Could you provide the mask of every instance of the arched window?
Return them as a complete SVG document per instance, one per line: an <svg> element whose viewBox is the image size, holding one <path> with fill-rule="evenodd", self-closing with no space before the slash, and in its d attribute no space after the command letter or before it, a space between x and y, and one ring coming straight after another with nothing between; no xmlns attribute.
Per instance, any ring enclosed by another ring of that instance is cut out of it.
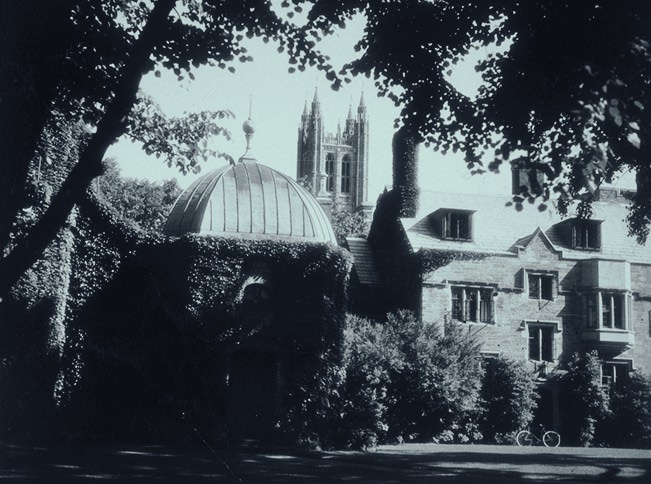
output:
<svg viewBox="0 0 651 484"><path fill-rule="evenodd" d="M326 156L325 166L326 182L326 191L330 192L334 191L335 185L335 179L334 174L335 162L333 153L327 153Z"/></svg>
<svg viewBox="0 0 651 484"><path fill-rule="evenodd" d="M344 155L342 159L341 172L341 193L349 193L351 190L351 163L349 155Z"/></svg>
<svg viewBox="0 0 651 484"><path fill-rule="evenodd" d="M257 328L262 329L270 325L272 317L272 303L268 287L264 284L254 283L246 286L242 294L241 305L241 315L245 326L249 329Z"/></svg>

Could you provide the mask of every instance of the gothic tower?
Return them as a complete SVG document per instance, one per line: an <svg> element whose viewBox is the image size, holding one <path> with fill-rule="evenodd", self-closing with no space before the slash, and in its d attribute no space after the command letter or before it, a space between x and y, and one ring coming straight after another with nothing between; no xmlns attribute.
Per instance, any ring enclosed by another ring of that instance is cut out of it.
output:
<svg viewBox="0 0 651 484"><path fill-rule="evenodd" d="M310 110L306 101L298 130L297 165L297 179L304 184L328 214L330 214L333 197L337 198L341 206L353 212L361 210L369 216L373 208L368 202L368 151L369 125L363 93L355 116L351 105L344 127L338 124L336 134L326 133L323 128L323 120L317 91L316 89Z"/></svg>

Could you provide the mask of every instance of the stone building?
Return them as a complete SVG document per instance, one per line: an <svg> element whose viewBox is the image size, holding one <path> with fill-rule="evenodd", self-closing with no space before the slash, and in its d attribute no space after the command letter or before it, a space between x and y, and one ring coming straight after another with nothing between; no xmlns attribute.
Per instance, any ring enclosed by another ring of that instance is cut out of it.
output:
<svg viewBox="0 0 651 484"><path fill-rule="evenodd" d="M318 93L316 91L309 110L306 101L298 130L297 165L297 179L303 182L327 213L330 213L333 197L337 198L342 207L353 212L362 211L369 215L374 207L368 203L369 143L369 123L363 93L355 115L351 105L343 127L338 123L336 135L325 131Z"/></svg>
<svg viewBox="0 0 651 484"><path fill-rule="evenodd" d="M353 294L357 295L357 310L377 316L383 312L403 308L413 309L427 322L452 322L464 326L479 339L486 359L499 355L526 362L541 384L541 399L538 418L549 427L559 423L557 390L547 377L557 368L562 370L564 362L574 353L597 350L602 361L602 383L614 383L633 369L651 373L651 250L627 235L625 219L627 212L625 195L618 190L602 188L593 206L594 213L591 219L563 218L552 208L541 212L532 204L519 211L507 204L512 197L430 192L421 188L419 210L414 218L399 218L394 193L389 191L380 197L368 239L348 239L348 245L355 258ZM513 169L513 177L522 177L521 170Z"/></svg>

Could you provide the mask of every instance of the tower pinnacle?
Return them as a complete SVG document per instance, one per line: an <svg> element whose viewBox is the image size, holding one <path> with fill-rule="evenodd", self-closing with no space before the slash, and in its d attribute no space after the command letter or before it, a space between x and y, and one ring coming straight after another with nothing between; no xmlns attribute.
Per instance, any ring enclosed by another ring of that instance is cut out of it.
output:
<svg viewBox="0 0 651 484"><path fill-rule="evenodd" d="M318 96L318 88L315 88L314 99L313 97L312 106L312 115L315 116L321 116L320 103Z"/></svg>

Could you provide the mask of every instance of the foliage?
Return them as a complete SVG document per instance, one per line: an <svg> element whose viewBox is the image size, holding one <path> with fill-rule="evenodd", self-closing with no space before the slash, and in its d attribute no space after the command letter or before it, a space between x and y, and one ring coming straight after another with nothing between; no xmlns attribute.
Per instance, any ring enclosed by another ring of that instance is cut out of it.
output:
<svg viewBox="0 0 651 484"><path fill-rule="evenodd" d="M175 179L168 180L160 183L121 177L119 168L114 160L108 160L107 169L104 175L98 178L94 186L97 192L97 196L104 201L118 213L120 217L136 224L141 229L148 231L161 231L169 213L181 190Z"/></svg>
<svg viewBox="0 0 651 484"><path fill-rule="evenodd" d="M488 360L482 391L486 407L482 428L482 432L485 438L500 440L505 434L511 434L529 426L533 418L537 400L536 383L530 371L528 371L524 363L501 357Z"/></svg>
<svg viewBox="0 0 651 484"><path fill-rule="evenodd" d="M339 244L344 244L347 237L351 236L356 237L363 236L367 233L369 224L362 212L357 212L353 213L348 209L343 207L341 202L336 195L333 194L332 200L330 221Z"/></svg>
<svg viewBox="0 0 651 484"><path fill-rule="evenodd" d="M601 426L601 440L610 445L627 448L651 448L651 379L643 374L634 372L621 381L611 392L611 405L612 413Z"/></svg>
<svg viewBox="0 0 651 484"><path fill-rule="evenodd" d="M518 161L545 173L547 181L513 197L517 209L524 200L539 201L542 210L550 198L562 197L560 208L563 212L577 195L589 202L597 186L612 179L617 171L637 171L637 190L628 219L631 234L643 243L648 233L651 173L649 150L649 70L651 66L651 6L643 0L585 2L533 0L503 0L488 2L451 2L435 1L389 2L331 1L321 0L312 4L305 29L317 41L360 10L367 19L363 36L355 48L360 54L330 79L335 89L355 75L372 77L379 92L401 107L401 117L396 123L398 143L404 145L403 127L413 142L425 141L444 153L463 151L468 168L474 173L499 170L506 162ZM483 81L476 96L458 91L452 78L453 72L479 48L490 54L476 66ZM403 213L412 213L416 180L411 156L394 156L394 182L404 200ZM304 5L304 0L292 0L293 4Z"/></svg>
<svg viewBox="0 0 651 484"><path fill-rule="evenodd" d="M564 440L575 445L589 446L594 441L596 423L610 414L610 407L608 391L601 385L600 368L601 364L596 351L584 355L574 354L567 365L567 372L560 378L560 400L563 410L563 432Z"/></svg>
<svg viewBox="0 0 651 484"><path fill-rule="evenodd" d="M200 162L210 159L221 158L230 163L234 163L233 158L226 153L209 148L208 141L214 136L222 136L229 141L231 136L229 131L215 123L215 121L234 116L231 111L204 111L193 113L185 113L180 117L172 117L165 115L154 100L143 93L139 93L138 100L131 112L127 132L129 137L135 142L140 142L145 153L149 155L153 154L158 158L162 157L168 167L174 167L184 174L191 172L198 173L201 167Z"/></svg>
<svg viewBox="0 0 651 484"><path fill-rule="evenodd" d="M85 280L83 285L100 286L82 305L75 324L80 336L71 340L67 350L68 367L62 383L63 413L68 416L68 430L78 438L132 438L136 436L168 439L180 431L182 413L205 434L223 443L229 427L227 392L223 386L228 372L228 355L243 348L257 348L284 356L288 377L285 383L288 396L282 418L275 425L276 436L292 443L308 435L321 445L330 446L333 429L325 423L332 421L333 402L340 359L346 283L351 266L346 252L326 244L295 243L264 240L243 240L188 236L178 239L143 239L122 257L117 269L106 259L98 269L105 269L104 281ZM261 277L270 289L271 318L249 317L242 296L244 284Z"/></svg>
<svg viewBox="0 0 651 484"><path fill-rule="evenodd" d="M473 441L481 438L477 424L481 412L480 399L481 371L478 364L478 344L457 325L447 325L443 333L437 325L422 322L407 310L388 315L387 323L377 323L354 317L349 318L349 326L346 331L346 350L344 359L346 375L343 394L344 406L342 425L346 432L344 445L368 447L379 441Z"/></svg>
<svg viewBox="0 0 651 484"><path fill-rule="evenodd" d="M275 40L292 55L308 49L305 37L280 19L267 1L221 2L186 0L181 9L175 9L176 0L132 3L119 0L81 2L66 0L43 8L39 1L12 2L3 11L2 41L12 55L3 58L2 91L11 102L2 104L2 118L16 121L3 124L2 138L14 140L6 163L0 165L0 244L3 254L0 264L0 299L4 297L23 272L38 259L94 178L102 173L101 163L107 148L119 136L125 134L143 144L146 151L159 155L182 171L197 170L199 159L215 154L204 143L206 136L229 134L213 122L228 114L220 111L191 114L184 118L168 118L145 96L138 97L138 88L143 75L161 68L173 70L180 81L186 75L193 79L192 69L206 63L234 70L233 63L253 60L241 44L244 35L261 37L266 41ZM63 115L62 123L82 121L91 127L88 142L80 152L77 162L43 214L25 236L5 255L16 214L20 210L27 181L28 166L53 108ZM309 52L302 57L330 73L323 54Z"/></svg>

